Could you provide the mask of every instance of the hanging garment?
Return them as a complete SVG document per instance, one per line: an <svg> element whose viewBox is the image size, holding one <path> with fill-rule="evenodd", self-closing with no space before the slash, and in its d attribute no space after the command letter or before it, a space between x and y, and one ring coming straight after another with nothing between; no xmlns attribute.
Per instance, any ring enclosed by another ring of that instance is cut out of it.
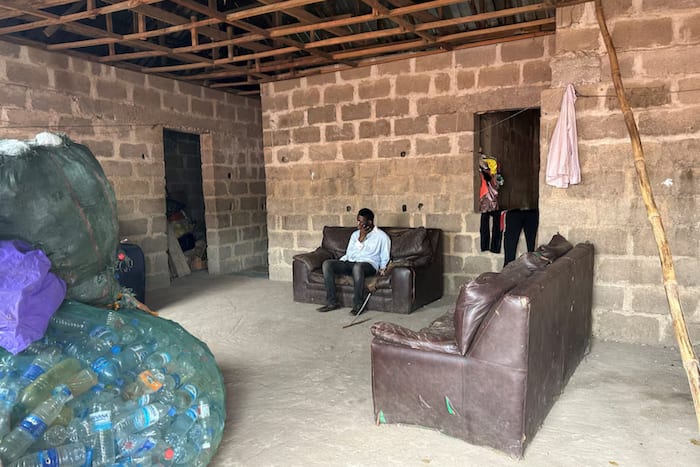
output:
<svg viewBox="0 0 700 467"><path fill-rule="evenodd" d="M566 88L562 101L559 118L554 129L548 152L546 172L546 184L560 188L566 188L571 184L578 184L581 180L577 142L577 133L574 103L576 99L575 91L573 85L569 84Z"/></svg>
<svg viewBox="0 0 700 467"><path fill-rule="evenodd" d="M500 253L501 249L502 236L501 219L501 211L493 211L489 212L481 213L480 226L480 243L481 251L490 251L494 253Z"/></svg>
<svg viewBox="0 0 700 467"><path fill-rule="evenodd" d="M519 240L521 233L524 233L528 252L532 252L535 248L536 238L539 222L539 213L538 209L516 209L505 211L505 229L503 242L505 255L504 260L504 266L515 259Z"/></svg>
<svg viewBox="0 0 700 467"><path fill-rule="evenodd" d="M495 158L489 157L482 155L479 165L481 181L479 194L480 202L480 212L484 213L498 210L498 190L499 186L498 177L498 164Z"/></svg>

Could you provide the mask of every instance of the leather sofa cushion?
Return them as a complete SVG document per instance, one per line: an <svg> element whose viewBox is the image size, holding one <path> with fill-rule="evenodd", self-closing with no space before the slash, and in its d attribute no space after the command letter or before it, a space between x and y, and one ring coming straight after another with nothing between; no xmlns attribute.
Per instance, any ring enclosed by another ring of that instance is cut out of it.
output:
<svg viewBox="0 0 700 467"><path fill-rule="evenodd" d="M392 229L389 233L391 240L391 260L400 263L406 263L415 266L421 266L429 263L432 259L432 249L430 240L424 227L417 227L415 228L408 228L402 231Z"/></svg>

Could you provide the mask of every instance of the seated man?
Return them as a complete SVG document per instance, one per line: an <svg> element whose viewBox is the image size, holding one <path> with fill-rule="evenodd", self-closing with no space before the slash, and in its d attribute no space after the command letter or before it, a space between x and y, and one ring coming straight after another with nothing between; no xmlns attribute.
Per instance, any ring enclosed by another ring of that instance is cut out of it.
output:
<svg viewBox="0 0 700 467"><path fill-rule="evenodd" d="M376 274L383 275L390 258L391 242L389 236L382 230L374 226L374 214L370 209L364 208L357 213L358 230L352 233L345 253L339 260L331 259L324 261L322 268L326 292L326 305L318 308L318 312L326 312L340 308L336 294L335 275L351 275L354 283L353 307L350 313L354 315L359 314L363 301L363 295L366 276L371 276Z"/></svg>

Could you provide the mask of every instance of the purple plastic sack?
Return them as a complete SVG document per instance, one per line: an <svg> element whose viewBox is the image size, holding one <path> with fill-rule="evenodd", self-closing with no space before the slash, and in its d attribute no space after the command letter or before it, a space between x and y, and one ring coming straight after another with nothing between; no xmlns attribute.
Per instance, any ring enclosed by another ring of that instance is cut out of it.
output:
<svg viewBox="0 0 700 467"><path fill-rule="evenodd" d="M26 243L16 240L0 241L0 345L14 355L25 349L28 345L44 336L50 318L60 305L66 294L66 286L64 282L49 271L51 262L43 251L34 249Z"/></svg>

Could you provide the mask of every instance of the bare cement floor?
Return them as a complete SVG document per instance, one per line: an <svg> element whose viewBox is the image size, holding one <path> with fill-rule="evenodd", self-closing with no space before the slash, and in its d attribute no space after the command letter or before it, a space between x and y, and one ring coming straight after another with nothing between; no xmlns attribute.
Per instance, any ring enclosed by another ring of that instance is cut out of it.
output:
<svg viewBox="0 0 700 467"><path fill-rule="evenodd" d="M676 349L651 347L596 341L525 452L525 458L518 460L488 448L474 446L427 428L397 425L374 425L370 380L369 325L378 320L395 322L417 330L453 306L454 296L444 298L407 316L367 311L368 322L346 329L341 328L352 319L346 308L321 315L314 305L294 303L290 283L243 275L212 276L202 272L174 281L170 288L150 292L146 302L164 317L178 322L190 332L209 345L223 372L227 393L227 417L223 440L211 466L601 466L700 466L700 443L689 386Z"/></svg>

